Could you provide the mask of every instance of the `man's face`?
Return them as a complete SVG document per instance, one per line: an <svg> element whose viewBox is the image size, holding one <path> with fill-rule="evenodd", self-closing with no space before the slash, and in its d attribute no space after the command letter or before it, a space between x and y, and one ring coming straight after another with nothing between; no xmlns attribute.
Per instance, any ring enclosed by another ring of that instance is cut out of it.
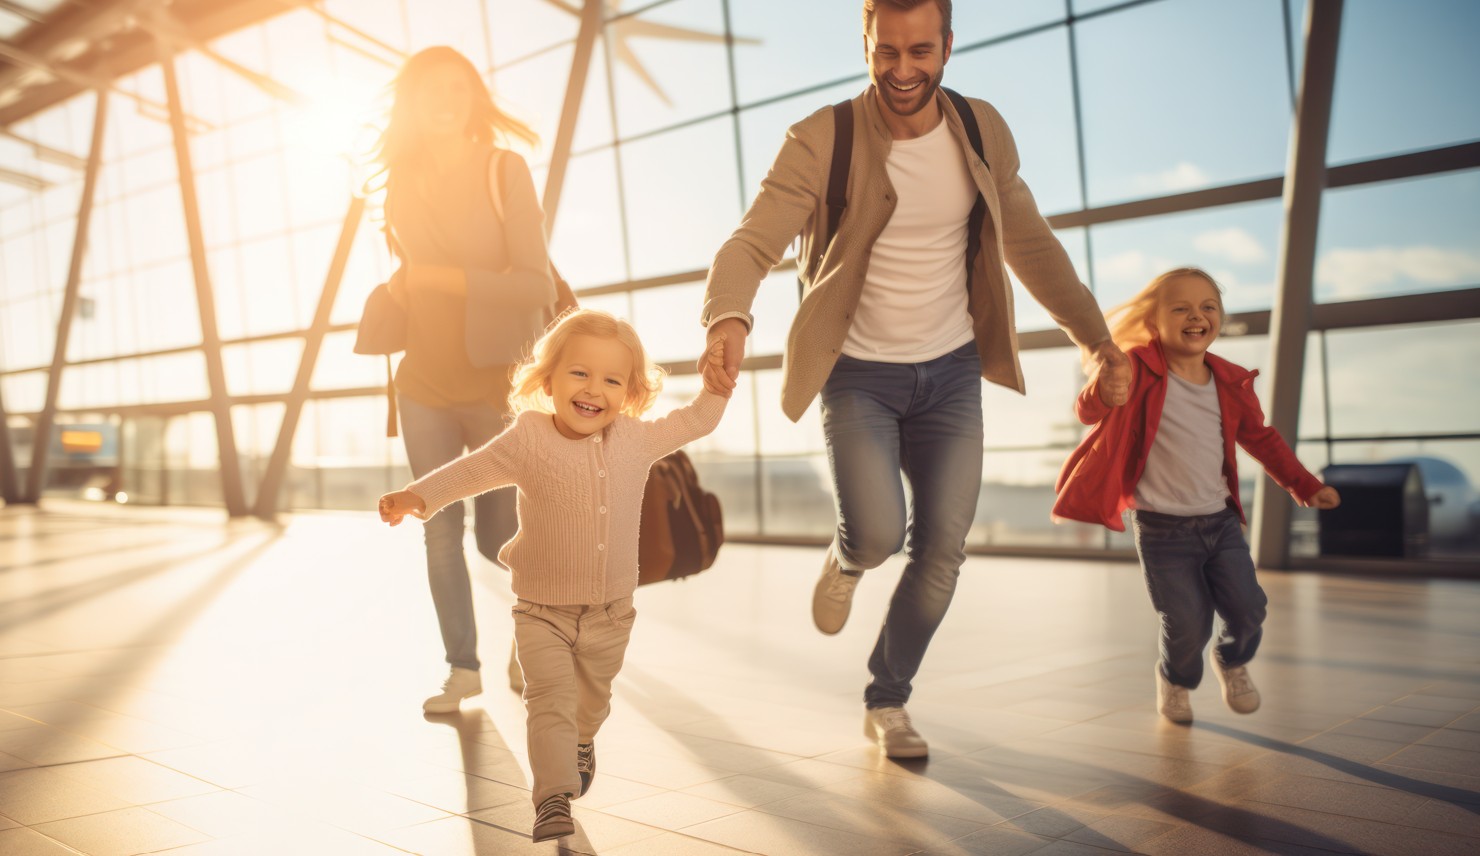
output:
<svg viewBox="0 0 1480 856"><path fill-rule="evenodd" d="M944 67L950 55L952 36L942 36L943 19L939 8L934 2L925 2L906 12L883 4L877 7L872 24L864 39L871 79L889 110L900 116L914 115L931 103L942 81Z"/></svg>

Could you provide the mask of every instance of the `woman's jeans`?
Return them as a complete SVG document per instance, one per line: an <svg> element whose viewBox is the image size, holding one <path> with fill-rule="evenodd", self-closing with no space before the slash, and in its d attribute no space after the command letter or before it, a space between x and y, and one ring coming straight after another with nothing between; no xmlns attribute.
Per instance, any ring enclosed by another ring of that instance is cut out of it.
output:
<svg viewBox="0 0 1480 856"><path fill-rule="evenodd" d="M1198 686L1203 675L1202 652L1211 638L1214 612L1222 619L1216 648L1218 661L1226 668L1246 665L1254 656L1261 640L1268 599L1256 579L1255 569L1236 509L1230 507L1219 513L1200 516L1178 516L1138 510L1131 512L1135 539L1150 597L1160 619L1160 664L1164 677L1173 684L1191 689Z"/></svg>
<svg viewBox="0 0 1480 856"><path fill-rule="evenodd" d="M860 571L876 567L905 546L908 560L868 664L872 677L864 695L868 709L906 704L927 648L952 599L981 488L983 433L980 361L973 341L940 358L913 364L881 363L840 356L821 394L822 417L839 519L835 547L841 569ZM906 503L906 481L910 492L909 508Z"/></svg>
<svg viewBox="0 0 1480 856"><path fill-rule="evenodd" d="M477 651L477 635L468 567L464 553L464 502L453 502L423 525L429 582L449 665L474 670L480 667ZM488 403L445 407L429 407L402 395L398 396L402 433L413 477L419 478L470 450L479 448L504 429L504 410ZM516 495L514 490L499 489L474 498L475 532L478 552L496 563L499 549L517 531Z"/></svg>

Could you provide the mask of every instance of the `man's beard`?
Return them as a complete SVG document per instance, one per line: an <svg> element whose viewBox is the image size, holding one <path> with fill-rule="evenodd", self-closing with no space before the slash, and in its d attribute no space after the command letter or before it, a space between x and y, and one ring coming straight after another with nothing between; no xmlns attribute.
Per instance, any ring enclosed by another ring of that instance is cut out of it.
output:
<svg viewBox="0 0 1480 856"><path fill-rule="evenodd" d="M895 114L901 116L911 116L921 111L934 100L935 94L942 82L944 70L943 68L915 89L905 93L900 92L891 85L887 75L881 78L878 84L878 88L887 107ZM917 103L912 102L915 98L919 99Z"/></svg>

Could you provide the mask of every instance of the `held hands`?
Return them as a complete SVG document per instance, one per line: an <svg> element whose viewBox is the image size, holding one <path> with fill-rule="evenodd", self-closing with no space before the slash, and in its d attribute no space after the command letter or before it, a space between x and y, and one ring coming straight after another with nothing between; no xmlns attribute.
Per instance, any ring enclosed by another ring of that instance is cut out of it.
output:
<svg viewBox="0 0 1480 856"><path fill-rule="evenodd" d="M402 490L386 494L379 499L378 508L381 520L392 526L399 525L405 516L410 515L424 520L426 508L424 500L411 491Z"/></svg>
<svg viewBox="0 0 1480 856"><path fill-rule="evenodd" d="M1333 509L1339 506L1341 501L1338 491L1329 485L1325 485L1307 500L1300 503L1303 507L1311 507L1323 510Z"/></svg>
<svg viewBox="0 0 1480 856"><path fill-rule="evenodd" d="M705 353L699 360L698 368L703 378L705 389L715 394L728 398L736 386L748 332L746 325L740 318L728 318L709 325Z"/></svg>
<svg viewBox="0 0 1480 856"><path fill-rule="evenodd" d="M1092 346L1089 350L1095 366L1093 372L1096 379L1096 384L1101 401L1108 407L1118 407L1128 402L1132 375L1132 368L1128 357L1110 339Z"/></svg>

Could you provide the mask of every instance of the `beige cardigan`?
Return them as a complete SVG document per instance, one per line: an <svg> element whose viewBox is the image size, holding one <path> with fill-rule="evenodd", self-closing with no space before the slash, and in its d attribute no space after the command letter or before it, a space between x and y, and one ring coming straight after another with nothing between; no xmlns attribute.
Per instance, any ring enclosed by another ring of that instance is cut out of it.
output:
<svg viewBox="0 0 1480 856"><path fill-rule="evenodd" d="M710 270L701 321L704 325L736 314L751 324L749 312L760 284L799 233L806 293L792 323L784 355L782 409L791 420L798 420L822 387L839 355L864 284L871 249L895 210L896 196L885 167L892 141L871 86L853 100L856 120L846 208L831 247L813 271L811 261L827 227L826 186L834 135L831 108L823 108L792 127L760 191L735 232L720 249ZM1018 174L1019 159L1011 133L999 113L985 101L969 99L981 130L988 167L973 152L959 117L943 92L936 97L951 131L965 152L971 175L987 203L979 253L969 274L969 306L985 379L1021 392L1025 388L1018 356L1012 289L1003 263L1010 264L1030 293L1077 344L1088 347L1111 338L1102 313L1038 209L1029 189Z"/></svg>
<svg viewBox="0 0 1480 856"><path fill-rule="evenodd" d="M508 485L517 486L518 532L500 551L499 558L512 572L512 588L517 597L547 605L603 604L632 595L638 580L638 536L644 489L651 464L687 443L710 433L719 422L728 400L702 391L694 401L650 422L623 415L601 432L582 439L568 439L559 433L549 412L523 411L511 427L484 446L412 482L406 488L424 500L428 519L452 502Z"/></svg>

